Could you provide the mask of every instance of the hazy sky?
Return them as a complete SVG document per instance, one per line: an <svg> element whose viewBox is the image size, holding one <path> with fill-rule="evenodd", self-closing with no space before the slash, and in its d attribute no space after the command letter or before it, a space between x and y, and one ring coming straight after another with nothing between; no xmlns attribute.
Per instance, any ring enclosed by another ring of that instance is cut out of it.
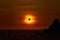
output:
<svg viewBox="0 0 60 40"><path fill-rule="evenodd" d="M51 24L55 18L58 18L60 21L60 0L0 0L0 29L16 29L27 28L27 25L23 24L21 20L23 20L25 14L26 15L30 13L26 13L24 12L33 12L35 13L31 13L33 15L37 17L36 19L38 22L38 23L33 25L32 27L31 25L31 28L35 28L39 29L37 28L42 29L48 27L50 24L51 26ZM26 26L26 27L25 28L25 26Z"/></svg>

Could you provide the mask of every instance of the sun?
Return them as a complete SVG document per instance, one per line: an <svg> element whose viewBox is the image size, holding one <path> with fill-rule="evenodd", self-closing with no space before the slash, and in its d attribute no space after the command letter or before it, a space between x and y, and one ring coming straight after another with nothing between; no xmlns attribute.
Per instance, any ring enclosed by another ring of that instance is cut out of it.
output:
<svg viewBox="0 0 60 40"><path fill-rule="evenodd" d="M24 22L27 24L34 24L35 21L34 16L30 15L26 15L25 18Z"/></svg>

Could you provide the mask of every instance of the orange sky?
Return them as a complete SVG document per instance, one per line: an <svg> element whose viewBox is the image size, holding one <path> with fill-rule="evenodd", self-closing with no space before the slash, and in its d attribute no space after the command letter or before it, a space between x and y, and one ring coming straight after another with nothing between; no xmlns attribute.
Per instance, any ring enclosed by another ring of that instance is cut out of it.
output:
<svg viewBox="0 0 60 40"><path fill-rule="evenodd" d="M50 24L51 26L51 24L55 18L58 18L60 21L60 0L0 0L0 29L21 29L28 28L32 28L37 29L35 28L40 29L47 28ZM30 14L36 17L37 23L32 25L30 26L32 27L27 27L28 25L22 23L22 19L23 20L25 15L27 15Z"/></svg>

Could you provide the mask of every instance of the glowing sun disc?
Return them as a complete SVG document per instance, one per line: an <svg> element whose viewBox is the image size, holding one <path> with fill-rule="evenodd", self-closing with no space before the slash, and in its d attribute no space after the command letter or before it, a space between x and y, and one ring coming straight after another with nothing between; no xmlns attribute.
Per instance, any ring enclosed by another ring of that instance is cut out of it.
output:
<svg viewBox="0 0 60 40"><path fill-rule="evenodd" d="M35 16L30 15L26 15L25 18L24 22L27 24L33 24L35 22L34 17Z"/></svg>

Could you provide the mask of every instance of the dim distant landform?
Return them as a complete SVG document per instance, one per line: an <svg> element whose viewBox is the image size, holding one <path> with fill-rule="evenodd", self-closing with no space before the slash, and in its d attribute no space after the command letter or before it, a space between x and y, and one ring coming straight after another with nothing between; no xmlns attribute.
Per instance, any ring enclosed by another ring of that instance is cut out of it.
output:
<svg viewBox="0 0 60 40"><path fill-rule="evenodd" d="M48 29L45 29L41 31L42 30L0 30L0 40L60 40L60 21L59 23L58 19L55 19L53 23L50 25Z"/></svg>

